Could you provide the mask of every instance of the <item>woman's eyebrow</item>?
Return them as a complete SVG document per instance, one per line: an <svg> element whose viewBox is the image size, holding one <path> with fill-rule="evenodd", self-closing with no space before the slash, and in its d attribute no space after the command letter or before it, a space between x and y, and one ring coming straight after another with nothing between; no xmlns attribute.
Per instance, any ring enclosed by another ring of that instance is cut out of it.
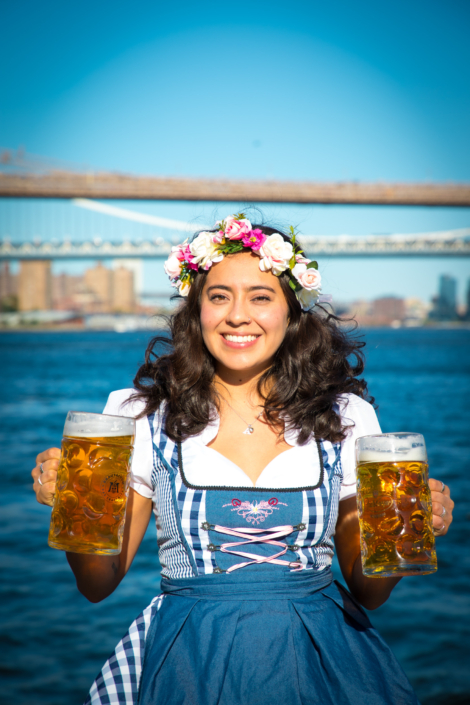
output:
<svg viewBox="0 0 470 705"><path fill-rule="evenodd" d="M247 289L248 291L263 290L267 290L273 293L276 293L272 287L265 285L259 285L255 286L251 286ZM228 291L233 290L229 286L221 284L219 285L213 285L207 288L207 293L214 289L220 289Z"/></svg>

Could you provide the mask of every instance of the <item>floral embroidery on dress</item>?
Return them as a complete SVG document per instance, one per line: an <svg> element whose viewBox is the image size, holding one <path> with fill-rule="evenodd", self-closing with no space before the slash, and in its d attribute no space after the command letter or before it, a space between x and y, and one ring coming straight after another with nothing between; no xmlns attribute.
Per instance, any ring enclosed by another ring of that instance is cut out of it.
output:
<svg viewBox="0 0 470 705"><path fill-rule="evenodd" d="M279 505L288 506L286 503L280 502L274 497L265 502L265 500L257 502L242 501L238 499L234 499L228 504L223 505L223 508L231 506L233 511L254 525L258 525L271 515L275 509L279 510Z"/></svg>

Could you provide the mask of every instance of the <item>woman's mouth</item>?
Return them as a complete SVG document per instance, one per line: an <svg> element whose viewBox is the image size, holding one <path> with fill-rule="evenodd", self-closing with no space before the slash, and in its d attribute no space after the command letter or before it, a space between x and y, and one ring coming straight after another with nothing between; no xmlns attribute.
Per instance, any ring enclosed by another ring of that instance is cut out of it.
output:
<svg viewBox="0 0 470 705"><path fill-rule="evenodd" d="M244 348L253 345L257 341L260 336L258 335L241 335L227 334L223 334L224 340L229 347L242 347Z"/></svg>

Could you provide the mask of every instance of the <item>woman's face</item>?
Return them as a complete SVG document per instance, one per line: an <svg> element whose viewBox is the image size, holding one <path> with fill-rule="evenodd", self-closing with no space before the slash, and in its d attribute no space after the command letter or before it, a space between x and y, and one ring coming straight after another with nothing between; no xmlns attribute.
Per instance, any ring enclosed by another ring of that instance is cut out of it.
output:
<svg viewBox="0 0 470 705"><path fill-rule="evenodd" d="M212 266L207 276L201 299L201 322L203 339L208 349L217 361L219 374L224 371L243 371L252 374L260 374L270 367L274 356L284 338L288 323L288 305L277 277L269 272L262 272L259 268L259 257L250 253L242 253L225 257L222 261Z"/></svg>

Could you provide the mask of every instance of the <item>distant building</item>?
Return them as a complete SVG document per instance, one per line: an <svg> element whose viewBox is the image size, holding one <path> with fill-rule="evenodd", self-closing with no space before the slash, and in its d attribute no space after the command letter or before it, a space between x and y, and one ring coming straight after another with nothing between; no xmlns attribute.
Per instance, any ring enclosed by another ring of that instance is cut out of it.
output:
<svg viewBox="0 0 470 705"><path fill-rule="evenodd" d="M443 321L448 320L457 320L458 316L457 309L457 280L449 275L441 275L439 281L439 292L437 296L432 299L433 305L429 315L431 319Z"/></svg>
<svg viewBox="0 0 470 705"><path fill-rule="evenodd" d="M20 311L26 311L49 310L52 308L52 287L51 264L50 260L22 260L20 266L18 280L18 306Z"/></svg>
<svg viewBox="0 0 470 705"><path fill-rule="evenodd" d="M12 274L10 269L9 262L3 262L0 266L0 299L17 294L17 279L16 275Z"/></svg>
<svg viewBox="0 0 470 705"><path fill-rule="evenodd" d="M388 325L395 321L400 321L404 319L406 314L405 303L403 299L392 296L375 299L372 303L372 316L381 324Z"/></svg>
<svg viewBox="0 0 470 705"><path fill-rule="evenodd" d="M8 262L3 262L0 266L0 310L7 312L16 310L18 306L17 287L18 284L16 275L12 273Z"/></svg>
<svg viewBox="0 0 470 705"><path fill-rule="evenodd" d="M142 259L138 258L123 258L121 259L116 259L112 261L112 266L113 270L123 267L133 273L133 282L134 294L136 301L139 301L144 289L144 263Z"/></svg>
<svg viewBox="0 0 470 705"><path fill-rule="evenodd" d="M112 273L112 294L111 307L114 312L125 313L129 313L135 311L134 273L125 267L119 265Z"/></svg>
<svg viewBox="0 0 470 705"><path fill-rule="evenodd" d="M52 294L53 308L56 310L77 310L81 308L79 304L79 295L83 287L83 277L79 275L70 275L66 273L61 273L52 277Z"/></svg>
<svg viewBox="0 0 470 705"><path fill-rule="evenodd" d="M429 315L430 305L415 297L405 299L405 313L404 326L409 327L420 326L424 324Z"/></svg>
<svg viewBox="0 0 470 705"><path fill-rule="evenodd" d="M100 262L95 267L85 271L84 277L84 281L86 288L95 295L95 312L108 312L110 309L113 289L112 282L112 271L108 269Z"/></svg>

